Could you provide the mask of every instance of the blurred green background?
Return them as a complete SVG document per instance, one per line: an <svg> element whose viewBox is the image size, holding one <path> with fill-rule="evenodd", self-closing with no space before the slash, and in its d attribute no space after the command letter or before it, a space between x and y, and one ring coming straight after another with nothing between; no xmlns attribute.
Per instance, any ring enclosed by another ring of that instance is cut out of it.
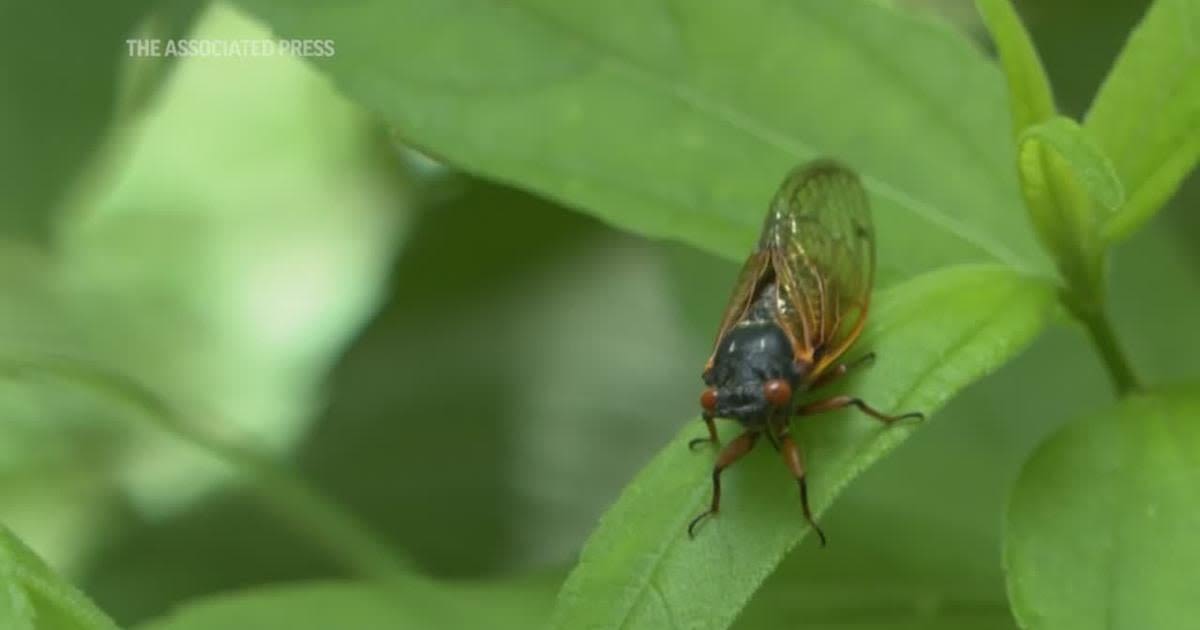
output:
<svg viewBox="0 0 1200 630"><path fill-rule="evenodd" d="M94 99L107 127L101 147L60 168L84 173L59 202L66 208L45 247L15 236L0 242L0 349L14 361L35 353L83 355L131 375L208 423L205 429L294 460L306 478L366 521L431 576L470 582L504 576L562 576L598 517L643 463L694 413L700 371L736 268L680 245L639 239L525 193L469 178L404 147L370 115L347 102L304 62L290 58L129 59L121 47L118 66L102 68L65 98ZM172 437L105 392L14 368L0 382L0 518L122 624L146 620L191 597L271 582L342 576L344 570L247 491L223 464ZM1111 404L1108 382L1081 331L1059 324L1020 358L959 397L913 439L852 485L824 521L837 541L824 551L807 544L788 560L744 613L739 627L928 627L932 611L946 628L1013 628L1005 599L999 548L1006 493L1032 447L1070 418ZM1200 321L1200 302L1173 299L1200 291L1200 189L1194 176L1168 208L1114 255L1111 299L1118 330L1148 381L1172 381L1200 371L1200 335L1179 335ZM1065 114L1079 117L1146 2L1026 1L1018 4L1044 56ZM228 6L177 2L138 26L145 31L225 39L270 37L263 28ZM933 12L982 38L970 3L908 1L910 10ZM135 22L131 16L108 16L100 27L118 34ZM0 116L55 115L51 109Z"/></svg>

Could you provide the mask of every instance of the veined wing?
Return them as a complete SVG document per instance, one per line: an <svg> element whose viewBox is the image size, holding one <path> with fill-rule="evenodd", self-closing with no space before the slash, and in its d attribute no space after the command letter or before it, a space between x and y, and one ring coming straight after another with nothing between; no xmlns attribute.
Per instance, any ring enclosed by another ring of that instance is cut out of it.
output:
<svg viewBox="0 0 1200 630"><path fill-rule="evenodd" d="M819 160L791 171L772 200L758 250L770 252L771 262L779 286L778 309L780 322L796 344L798 358L812 363L808 377L814 378L849 348L862 331L868 310L875 268L874 234L866 194L857 176L847 168L829 160Z"/></svg>

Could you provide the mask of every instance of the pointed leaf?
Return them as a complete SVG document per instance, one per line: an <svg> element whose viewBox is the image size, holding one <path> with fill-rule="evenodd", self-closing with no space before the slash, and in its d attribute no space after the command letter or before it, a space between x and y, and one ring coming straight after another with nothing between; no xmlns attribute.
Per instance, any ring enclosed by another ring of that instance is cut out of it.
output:
<svg viewBox="0 0 1200 630"><path fill-rule="evenodd" d="M1074 292L1083 295L1094 294L1103 281L1102 266L1104 250L1099 237L1100 218L1096 216L1089 194L1112 197L1117 195L1106 189L1103 176L1093 176L1088 166L1091 162L1086 146L1073 122L1060 116L1032 129L1020 138L1017 163L1022 192L1030 218L1043 244L1055 259L1062 274ZM1082 177L1092 177L1090 185Z"/></svg>
<svg viewBox="0 0 1200 630"><path fill-rule="evenodd" d="M1101 88L1085 120L1085 125L1112 160L1130 200L1123 211L1112 217L1105 230L1108 240L1119 240L1129 235L1165 204L1200 158L1200 63L1200 0L1156 0L1133 34Z"/></svg>
<svg viewBox="0 0 1200 630"><path fill-rule="evenodd" d="M1013 133L1019 136L1029 127L1050 119L1057 113L1049 81L1030 35L1026 30L1014 8L1009 0L976 0L976 6L995 44L1006 76L1013 121Z"/></svg>
<svg viewBox="0 0 1200 630"><path fill-rule="evenodd" d="M556 629L677 628L710 629L727 627L767 575L808 531L801 514L795 483L769 446L756 451L725 474L722 513L704 525L694 541L684 531L690 519L704 509L709 497L713 452L693 453L687 447L688 440L704 433L700 422L689 423L629 485L590 538L579 562L561 591L551 626ZM1000 268L969 266L952 268L920 276L879 295L859 352L869 348L878 353L878 361L844 386L885 411L934 411L957 391L1009 359L1041 329L1055 296L1050 286ZM910 424L887 428L860 413L842 412L793 422L807 456L814 508L821 513L845 485L870 464L903 441L916 427ZM734 427L724 427L725 441L735 434ZM830 531L831 544L838 544L838 532Z"/></svg>

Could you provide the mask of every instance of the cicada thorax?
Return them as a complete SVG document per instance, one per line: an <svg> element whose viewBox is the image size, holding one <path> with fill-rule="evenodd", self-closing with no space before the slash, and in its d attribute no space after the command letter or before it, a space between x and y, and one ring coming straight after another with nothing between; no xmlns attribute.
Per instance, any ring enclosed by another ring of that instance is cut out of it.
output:
<svg viewBox="0 0 1200 630"><path fill-rule="evenodd" d="M747 427L763 427L771 417L788 407L793 394L803 389L809 364L796 359L795 341L779 322L779 291L773 276L768 275L756 286L749 304L740 317L721 334L704 377L711 393L712 416L737 420Z"/></svg>

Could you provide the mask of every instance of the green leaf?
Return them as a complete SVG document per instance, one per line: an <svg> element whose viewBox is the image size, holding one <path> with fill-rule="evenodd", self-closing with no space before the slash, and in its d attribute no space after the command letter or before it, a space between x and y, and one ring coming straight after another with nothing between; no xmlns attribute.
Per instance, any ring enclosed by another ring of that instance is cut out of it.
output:
<svg viewBox="0 0 1200 630"><path fill-rule="evenodd" d="M1097 216L1098 205L1113 211L1123 203L1123 190L1109 160L1078 124L1066 117L1056 116L1030 127L1018 137L1018 170L1030 218L1043 242L1059 262L1060 269L1077 289L1090 290L1100 282L1103 253L1099 232L1104 216Z"/></svg>
<svg viewBox="0 0 1200 630"><path fill-rule="evenodd" d="M1124 210L1111 218L1105 229L1105 237L1111 241L1123 239L1147 220L1169 199L1200 158L1200 46L1200 0L1157 0L1132 35L1095 99L1084 124L1111 159L1127 191L1128 202Z"/></svg>
<svg viewBox="0 0 1200 630"><path fill-rule="evenodd" d="M1076 178L1092 199L1108 210L1117 210L1124 202L1124 190L1111 162L1102 150L1079 124L1067 117L1057 116L1028 128L1019 136L1018 143L1023 153L1027 142L1053 150L1068 165L1070 174Z"/></svg>
<svg viewBox="0 0 1200 630"><path fill-rule="evenodd" d="M1101 204L1114 209L1120 202L1120 188L1101 151L1086 139L1077 124L1064 117L1058 117L1049 81L1031 38L1009 0L977 0L976 5L995 43L1007 78L1016 144L1018 149L1017 164L1022 194L1036 232L1076 294L1093 294L1099 282L1103 251L1098 245L1098 221L1094 216L1088 192Z"/></svg>
<svg viewBox="0 0 1200 630"><path fill-rule="evenodd" d="M262 588L198 600L161 619L139 626L140 630L259 630L267 628L287 628L291 630L371 630L385 628L399 630L428 630L482 628L501 630L528 630L544 623L552 602L553 587L546 579L538 578L515 581L471 584L439 584L423 578L414 577L387 583L319 583L291 586Z"/></svg>
<svg viewBox="0 0 1200 630"><path fill-rule="evenodd" d="M0 230L45 241L50 235L54 209L68 198L73 181L97 148L113 115L119 66L128 54L125 42L130 30L149 4L148 0L136 0L74 6L68 18L60 7L50 3L5 2L0 7L0 94L5 95L0 101Z"/></svg>
<svg viewBox="0 0 1200 630"><path fill-rule="evenodd" d="M1103 628L1191 628L1200 614L1200 600L1196 596L1196 567L1200 565L1200 506L1195 497L1200 483L1200 395L1194 387L1131 397L1112 409L1068 426L1041 446L1025 466L1016 485L1009 507L1005 554L1011 603L1024 628L1065 630Z"/></svg>
<svg viewBox="0 0 1200 630"><path fill-rule="evenodd" d="M887 282L958 261L999 261L1028 270L1048 268L1025 223L1011 209L1019 203L1001 81L993 64L956 32L873 1L763 0L740 3L613 4L525 0L521 2L416 0L366 2L243 0L242 4L288 38L333 39L338 47L334 57L310 57L350 96L387 119L403 138L470 172L530 189L641 235L676 239L731 258L741 258L755 240L768 200L789 167L822 154L848 161L861 173L872 198L879 235L881 273Z"/></svg>
<svg viewBox="0 0 1200 630"><path fill-rule="evenodd" d="M872 580L850 581L837 579L824 582L815 580L778 586L757 593L751 605L734 626L734 630L748 630L804 628L874 630L1014 630L1015 624L1002 597L993 600L981 599L974 593L963 594L950 587L940 589L921 584ZM881 548L869 549L874 560L878 563ZM899 527L909 527L913 522L905 520ZM980 550L994 556L994 548Z"/></svg>
<svg viewBox="0 0 1200 630"><path fill-rule="evenodd" d="M704 508L709 497L712 453L690 453L686 441L703 433L700 422L690 423L628 486L585 546L580 562L563 587L552 623L552 628L725 628L770 572L808 531L801 514L795 484L769 448L763 448L726 473L723 512L703 527L692 542L684 531L689 520ZM960 266L923 275L878 295L868 329L858 347L878 352L877 364L850 379L847 388L884 410L932 412L958 390L1005 362L1041 329L1054 298L1053 289L1041 282L996 267ZM873 462L900 443L915 429L911 424L886 428L860 414L841 412L832 416L796 421L795 426L809 462L814 508L822 513L841 489ZM733 427L722 427L725 441L734 435ZM832 545L838 544L838 531L829 531Z"/></svg>
<svg viewBox="0 0 1200 630"><path fill-rule="evenodd" d="M1057 112L1049 80L1029 33L1025 29L1010 0L976 0L976 6L996 46L1007 81L1013 122L1013 134L1019 136L1028 128L1052 118Z"/></svg>
<svg viewBox="0 0 1200 630"><path fill-rule="evenodd" d="M1033 129L1020 139L1017 165L1027 211L1042 243L1055 259L1059 269L1074 293L1081 295L1096 295L1101 285L1104 249L1100 243L1098 222L1083 178L1076 175L1076 164L1087 175L1088 152L1076 124L1061 116ZM1104 177L1096 177L1090 188L1094 188L1093 194L1105 196Z"/></svg>
<svg viewBox="0 0 1200 630"><path fill-rule="evenodd" d="M53 572L44 562L5 527L0 524L0 627L16 630L117 630L117 626L84 595Z"/></svg>

